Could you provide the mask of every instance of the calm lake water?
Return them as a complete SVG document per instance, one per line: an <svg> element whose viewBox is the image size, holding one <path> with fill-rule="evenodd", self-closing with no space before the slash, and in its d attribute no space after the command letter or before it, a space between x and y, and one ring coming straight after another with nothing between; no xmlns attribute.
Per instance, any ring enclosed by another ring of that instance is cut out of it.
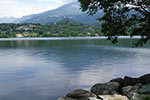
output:
<svg viewBox="0 0 150 100"><path fill-rule="evenodd" d="M96 83L102 82L106 82L113 78L119 77L123 77L126 75L136 77L150 72L149 68L150 64L150 50L149 45L142 48L132 48L132 44L137 40L121 39L118 45L114 45L110 44L107 40L101 39L86 39L82 40L78 39L77 40L73 39L56 39L48 40L44 39L36 40L13 40L5 41L5 39L0 41L0 100L57 100L58 97L63 96L68 92L74 89L81 88L88 89Z"/></svg>

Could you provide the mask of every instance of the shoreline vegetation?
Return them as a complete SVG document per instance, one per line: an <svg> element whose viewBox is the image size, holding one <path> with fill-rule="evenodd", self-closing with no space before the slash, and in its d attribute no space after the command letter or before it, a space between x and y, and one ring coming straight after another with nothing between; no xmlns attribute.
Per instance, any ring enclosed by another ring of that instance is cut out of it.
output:
<svg viewBox="0 0 150 100"><path fill-rule="evenodd" d="M101 26L99 25L89 25L73 22L75 21L68 20L64 20L62 21L53 23L45 24L46 25L31 23L27 23L17 24L11 23L5 24L7 23L1 24L0 25L0 38L13 38L18 37L16 38L31 37L77 37L94 36L104 36L101 32Z"/></svg>
<svg viewBox="0 0 150 100"><path fill-rule="evenodd" d="M100 83L96 84L91 88L91 92L87 91L88 90L78 89L74 90L69 93L64 97L59 98L58 100L150 100L150 74L146 74L146 75L141 76L137 78L134 78L126 76L123 78L119 78L113 79L106 83Z"/></svg>
<svg viewBox="0 0 150 100"><path fill-rule="evenodd" d="M43 24L29 23L20 23L16 24L12 23L6 23L0 24L0 38L26 38L39 37L43 38L41 37L100 37L105 35L101 32L101 25L88 25L79 23L69 20L61 20L63 21L52 23L47 24L41 25ZM127 34L119 35L122 36L130 36L129 33L125 33Z"/></svg>

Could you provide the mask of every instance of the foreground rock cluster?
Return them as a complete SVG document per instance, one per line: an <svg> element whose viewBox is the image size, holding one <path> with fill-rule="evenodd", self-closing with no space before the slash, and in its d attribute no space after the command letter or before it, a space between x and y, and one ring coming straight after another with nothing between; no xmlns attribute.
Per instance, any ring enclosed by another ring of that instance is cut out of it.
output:
<svg viewBox="0 0 150 100"><path fill-rule="evenodd" d="M127 76L123 79L121 78L117 78L110 81L111 82L95 84L91 89L91 92L87 91L88 90L78 89L73 91L69 93L64 97L59 98L58 100L150 100L150 74L146 74L148 75L144 75L138 78L132 78Z"/></svg>

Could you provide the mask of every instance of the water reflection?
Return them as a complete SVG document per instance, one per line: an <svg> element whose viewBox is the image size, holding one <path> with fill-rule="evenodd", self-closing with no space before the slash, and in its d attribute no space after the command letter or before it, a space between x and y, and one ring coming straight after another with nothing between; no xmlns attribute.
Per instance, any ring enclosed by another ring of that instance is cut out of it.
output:
<svg viewBox="0 0 150 100"><path fill-rule="evenodd" d="M69 91L75 88L83 88L87 89L94 84L100 82L105 82L115 77L122 77L126 75L134 76L138 76L149 72L148 70L150 62L149 63L150 57L150 50L148 47L144 48L131 48L132 44L137 40L127 40L123 39L125 40L120 40L119 44L115 45L115 46L111 44L105 40L62 40L50 41L46 40L42 41L1 41L0 44L0 100L56 100L60 96L65 95Z"/></svg>

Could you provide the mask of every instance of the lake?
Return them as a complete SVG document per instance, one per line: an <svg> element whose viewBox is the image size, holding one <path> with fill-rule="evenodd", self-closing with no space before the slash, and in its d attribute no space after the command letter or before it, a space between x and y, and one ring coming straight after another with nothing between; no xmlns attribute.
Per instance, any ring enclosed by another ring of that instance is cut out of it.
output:
<svg viewBox="0 0 150 100"><path fill-rule="evenodd" d="M96 83L102 82L106 82L112 79L112 78L128 76L137 77L150 72L149 68L150 62L150 49L148 44L142 48L133 48L131 45L137 41L136 39L130 40L132 39L120 39L118 44L114 45L104 39L98 38L54 38L48 39L49 38L45 39L1 39L0 44L0 100L57 100L58 97L63 96L68 92L74 89L81 88L86 89L90 89L90 87Z"/></svg>

